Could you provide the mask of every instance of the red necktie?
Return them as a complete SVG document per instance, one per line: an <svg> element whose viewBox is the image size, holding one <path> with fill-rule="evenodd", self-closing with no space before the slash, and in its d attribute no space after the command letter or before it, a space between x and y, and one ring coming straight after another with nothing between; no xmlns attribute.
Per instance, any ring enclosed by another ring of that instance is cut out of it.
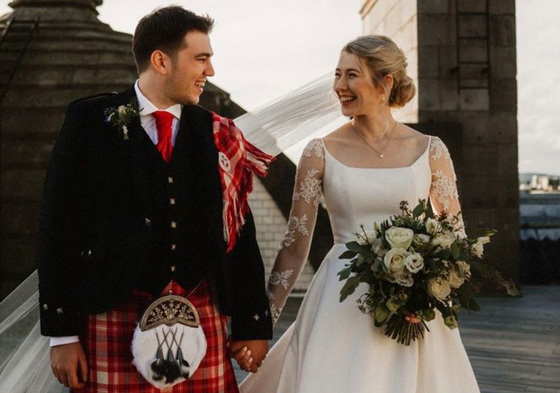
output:
<svg viewBox="0 0 560 393"><path fill-rule="evenodd" d="M157 111L152 113L155 119L156 123L156 127L158 131L158 142L156 146L159 152L161 153L164 160L167 164L171 160L172 150L173 149L172 142L172 122L174 117L171 113L164 111Z"/></svg>

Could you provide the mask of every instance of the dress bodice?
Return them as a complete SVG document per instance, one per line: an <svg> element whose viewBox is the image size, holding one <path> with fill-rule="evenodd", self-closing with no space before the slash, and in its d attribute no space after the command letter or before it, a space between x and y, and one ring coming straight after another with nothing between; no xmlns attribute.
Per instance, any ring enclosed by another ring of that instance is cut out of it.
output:
<svg viewBox="0 0 560 393"><path fill-rule="evenodd" d="M345 243L356 239L356 233L361 232L361 225L367 231L372 231L374 221L379 223L400 212L399 206L401 201L408 201L409 207L413 207L417 204L419 199L428 199L431 182L431 173L428 153L430 144L419 158L410 166L395 168L357 168L344 165L331 155L323 142L325 154L325 163L323 179L323 193L331 223L335 244Z"/></svg>
<svg viewBox="0 0 560 393"><path fill-rule="evenodd" d="M452 216L458 214L460 210L453 166L448 150L438 137L429 137L428 145L422 154L410 166L394 168L357 168L344 165L331 155L321 139L313 139L303 151L297 172L292 205L286 233L269 279L268 288L273 317L277 318L286 299L308 257L319 204L323 193L329 215L334 237L335 247L339 247L350 241L357 240L356 234L361 232L361 225L368 232L372 232L374 221L379 224L400 212L400 201L408 201L410 209L417 205L419 199L429 200L434 212L439 214L445 211Z"/></svg>

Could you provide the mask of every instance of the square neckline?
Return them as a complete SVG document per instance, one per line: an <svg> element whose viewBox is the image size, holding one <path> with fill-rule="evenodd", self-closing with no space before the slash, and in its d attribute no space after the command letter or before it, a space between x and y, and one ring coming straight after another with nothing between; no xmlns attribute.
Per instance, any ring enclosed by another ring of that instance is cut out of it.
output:
<svg viewBox="0 0 560 393"><path fill-rule="evenodd" d="M367 170L390 170L405 169L409 169L413 167L417 163L428 153L431 146L432 140L432 136L427 134L428 138L428 142L426 147L421 155L413 161L410 165L406 166L396 167L355 167L344 164L330 153L330 152L327 148L323 138L319 138L323 146L323 148L327 155L331 157L334 161L345 168Z"/></svg>

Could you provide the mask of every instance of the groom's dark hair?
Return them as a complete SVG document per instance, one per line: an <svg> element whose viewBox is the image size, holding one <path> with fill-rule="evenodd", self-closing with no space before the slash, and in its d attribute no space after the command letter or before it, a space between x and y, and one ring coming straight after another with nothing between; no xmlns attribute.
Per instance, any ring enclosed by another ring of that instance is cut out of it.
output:
<svg viewBox="0 0 560 393"><path fill-rule="evenodd" d="M172 58L174 58L177 52L183 48L184 43L183 39L188 32L197 31L207 34L211 32L214 23L213 19L208 16L200 16L179 6L170 6L155 10L141 19L136 28L133 39L132 49L137 68L139 73L143 72L149 65L152 53L156 50L161 50Z"/></svg>

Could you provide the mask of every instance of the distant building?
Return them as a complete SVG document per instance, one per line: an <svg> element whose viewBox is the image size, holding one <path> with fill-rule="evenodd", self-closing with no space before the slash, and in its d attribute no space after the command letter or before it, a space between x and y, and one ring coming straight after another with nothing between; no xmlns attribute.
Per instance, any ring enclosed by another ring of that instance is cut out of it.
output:
<svg viewBox="0 0 560 393"><path fill-rule="evenodd" d="M528 192L533 191L552 192L556 192L560 191L560 180L559 176L550 175L542 174L520 174L519 179L519 187L520 191L524 191Z"/></svg>

